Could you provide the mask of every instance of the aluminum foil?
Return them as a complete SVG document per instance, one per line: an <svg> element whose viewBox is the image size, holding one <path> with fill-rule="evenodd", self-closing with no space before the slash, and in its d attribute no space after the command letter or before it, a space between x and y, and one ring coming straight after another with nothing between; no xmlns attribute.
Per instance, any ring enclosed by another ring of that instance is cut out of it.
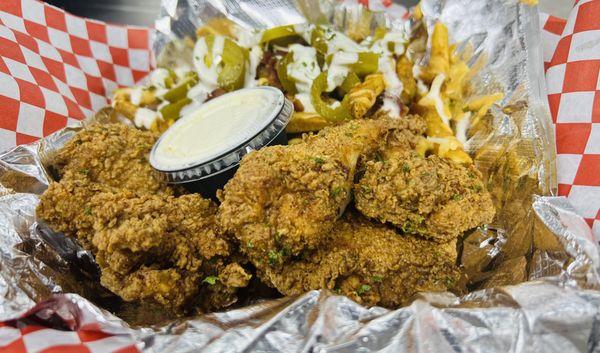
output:
<svg viewBox="0 0 600 353"><path fill-rule="evenodd" d="M139 341L139 348L148 352L434 352L446 351L465 352L600 351L600 249L583 219L578 216L565 198L553 197L556 186L554 141L545 95L537 10L514 0L483 1L449 0L424 0L421 5L429 27L438 19L448 26L452 41L459 43L459 49L473 54L470 63L478 71L473 84L474 95L504 91L505 99L491 110L488 127L474 135L467 146L479 168L483 171L498 208L498 218L487 228L464 236L461 260L471 279L469 294L461 297L448 293L421 293L410 306L394 310L363 307L343 297L324 291L312 291L300 297L263 301L253 305L224 312L164 322L149 315L154 309L124 305L95 281L98 271L91 256L70 239L54 233L35 218L35 206L52 177L44 164L78 130L69 128L31 145L21 146L0 155L0 320L11 319L27 313L43 320L53 313L69 320L71 330L93 321L109 332L130 335ZM308 21L329 22L341 28L361 9L353 1L281 0L164 0L162 14L157 23L156 46L158 55L169 59L170 41L193 34L196 28L216 17L225 17L248 29ZM392 27L404 25L399 18L378 12L373 20ZM102 111L95 117L100 120L111 118Z"/></svg>

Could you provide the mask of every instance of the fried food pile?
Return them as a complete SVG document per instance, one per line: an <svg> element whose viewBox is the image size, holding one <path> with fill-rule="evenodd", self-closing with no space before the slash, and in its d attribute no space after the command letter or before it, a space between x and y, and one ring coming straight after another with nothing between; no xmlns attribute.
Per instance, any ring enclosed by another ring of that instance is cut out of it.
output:
<svg viewBox="0 0 600 353"><path fill-rule="evenodd" d="M337 221L321 247L305 253L301 258L285 264L283 272L267 268L264 278L282 293L288 295L297 295L309 290L325 288L347 296L355 301L369 306L380 305L393 308L405 304L418 291L442 291L455 289L460 279L460 271L456 263L457 254L456 240L440 244L416 237L404 235L395 228L377 222L373 222L353 212L349 212Z"/></svg>
<svg viewBox="0 0 600 353"><path fill-rule="evenodd" d="M248 284L251 275L240 265L235 246L221 230L216 221L217 204L198 195L176 195L175 191L156 178L147 158L157 135L118 124L93 125L80 132L59 151L54 163L60 178L58 182L52 183L42 197L36 214L55 230L77 238L83 246L94 254L101 271L101 284L127 301L154 301L176 311L192 304L211 310L222 308L235 302L237 289Z"/></svg>
<svg viewBox="0 0 600 353"><path fill-rule="evenodd" d="M462 233L491 221L495 213L490 194L485 190L480 174L473 166L460 164L431 155L420 155L415 149L424 138L425 122L419 117L413 116L399 120L388 119L356 120L339 126L326 128L316 135L305 136L302 142L289 146L267 147L248 155L233 178L220 195L219 222L240 241L240 249L254 265L261 280L286 295L298 294L311 289L331 289L348 296L360 303L393 307L405 303L420 290L440 291L457 289L461 273L457 264L457 240Z"/></svg>
<svg viewBox="0 0 600 353"><path fill-rule="evenodd" d="M306 249L313 249L322 243L323 235L329 232L350 201L356 168L360 157L372 155L377 149L380 141L395 126L392 120L365 120L350 122L344 125L325 129L315 136L306 136L303 142L295 145L267 147L253 153L244 158L236 175L226 186L221 196L219 219L225 230L235 235L247 254L259 269L274 263L280 263L290 256L296 256Z"/></svg>
<svg viewBox="0 0 600 353"><path fill-rule="evenodd" d="M194 194L181 194L158 179L146 159L156 135L118 124L93 125L78 133L56 156L54 165L60 177L42 196L36 214L54 229L76 238L93 253L101 271L101 284L127 301L156 302L178 313L193 307L208 311L223 308L236 302L239 289L248 286L252 272L264 283L285 295L296 295L312 289L328 289L347 296L360 303L396 307L405 304L419 291L460 291L461 273L457 258L457 243L462 233L492 221L495 209L477 168L418 152L426 127L425 121L416 115L397 120L384 117L354 120L305 137L294 145L265 147L246 156L235 175L219 194L220 205Z"/></svg>

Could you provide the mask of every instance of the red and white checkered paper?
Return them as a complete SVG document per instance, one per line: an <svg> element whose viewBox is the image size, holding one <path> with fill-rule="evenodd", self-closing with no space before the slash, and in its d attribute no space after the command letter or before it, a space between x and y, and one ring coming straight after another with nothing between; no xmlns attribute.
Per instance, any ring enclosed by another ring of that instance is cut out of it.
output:
<svg viewBox="0 0 600 353"><path fill-rule="evenodd" d="M580 215L584 217L592 229L596 239L600 240L600 51L600 0L579 0L567 20L560 19L550 16L542 16L542 36L549 105L556 132L559 195L567 196Z"/></svg>
<svg viewBox="0 0 600 353"><path fill-rule="evenodd" d="M114 325L102 315L103 319L99 320L99 310L90 303L81 303L81 298L71 295L65 296L53 296L46 301L37 305L18 319L4 322L0 322L0 353L139 353L142 345L133 338L129 329ZM49 326L62 329L48 328Z"/></svg>
<svg viewBox="0 0 600 353"><path fill-rule="evenodd" d="M41 138L91 114L108 103L108 97L116 87L131 85L143 78L151 69L150 30L145 28L125 27L77 17L36 0L0 0L0 151ZM600 0L579 0L567 20L542 15L542 34L549 103L556 130L559 194L567 197L592 228L595 236L600 238ZM22 319L0 324L0 353L9 352L70 352L74 353L103 352L129 353L138 351L123 335L115 335L93 325L63 330L52 330L39 325L29 325ZM388 0L376 0L387 6Z"/></svg>
<svg viewBox="0 0 600 353"><path fill-rule="evenodd" d="M34 141L86 117L107 104L107 98L116 87L123 85L131 85L145 76L151 69L150 30L146 28L125 27L77 17L54 7L35 0L0 0L0 151L22 144Z"/></svg>

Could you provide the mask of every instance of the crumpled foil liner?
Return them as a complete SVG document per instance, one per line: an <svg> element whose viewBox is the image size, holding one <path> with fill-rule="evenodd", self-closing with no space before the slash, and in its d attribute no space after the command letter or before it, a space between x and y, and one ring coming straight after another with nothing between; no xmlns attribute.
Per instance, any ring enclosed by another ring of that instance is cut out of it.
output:
<svg viewBox="0 0 600 353"><path fill-rule="evenodd" d="M84 322L96 322L107 332L132 335L146 352L447 352L534 352L600 351L600 249L583 219L578 216L565 198L553 196L556 186L554 141L544 88L537 10L514 0L483 1L449 0L424 0L421 5L429 27L438 19L448 26L452 41L459 43L459 49L472 53L471 65L478 70L472 85L475 95L503 91L507 97L488 115L489 125L471 138L467 147L485 176L499 211L493 225L464 236L461 260L471 279L469 294L461 297L448 293L421 293L410 306L394 310L364 307L326 291L313 291L299 297L270 300L225 312L165 322L151 315L152 309L123 304L94 280L98 271L90 255L70 239L53 232L35 218L35 207L52 177L44 165L79 128L67 128L36 143L19 147L0 155L0 321L15 318L28 311L42 317L54 314L68 318L72 329ZM288 23L328 21L339 27L362 9L350 1L293 0L164 0L154 48L169 59L169 41L194 34L196 28L213 17L226 17L245 28L264 28ZM379 12L373 18L391 27L404 26L399 19ZM144 322L162 322L154 325L139 325ZM108 119L102 111L95 118Z"/></svg>

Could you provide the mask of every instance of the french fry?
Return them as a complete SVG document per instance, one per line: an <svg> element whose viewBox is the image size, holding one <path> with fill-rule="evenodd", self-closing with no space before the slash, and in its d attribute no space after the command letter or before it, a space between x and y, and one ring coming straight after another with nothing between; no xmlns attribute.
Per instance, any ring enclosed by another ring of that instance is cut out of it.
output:
<svg viewBox="0 0 600 353"><path fill-rule="evenodd" d="M298 112L294 112L291 118L289 123L286 128L286 132L291 133L311 132L318 131L322 129L327 126L333 125L334 124L316 113Z"/></svg>
<svg viewBox="0 0 600 353"><path fill-rule="evenodd" d="M114 101L113 102L113 108L119 113L123 115L132 121L135 117L135 115L138 108L139 107L126 100L116 100Z"/></svg>
<svg viewBox="0 0 600 353"><path fill-rule="evenodd" d="M474 116L473 118L472 125L476 125L483 116L485 116L493 104L500 100L504 99L504 95L501 91L497 93L481 97L476 97L469 100L466 104L465 109L474 112Z"/></svg>
<svg viewBox="0 0 600 353"><path fill-rule="evenodd" d="M427 109L435 111L442 120L444 124L449 125L451 118L451 112L448 105L448 101L446 97L442 94L442 86L446 77L445 78L445 74L439 74L433 81L430 88L429 92L422 98L418 101L418 105Z"/></svg>
<svg viewBox="0 0 600 353"><path fill-rule="evenodd" d="M448 73L448 80L447 78L445 93L447 97L453 100L461 100L463 96L465 90L466 80L468 74L470 70L466 63L462 61L458 61L450 66Z"/></svg>
<svg viewBox="0 0 600 353"><path fill-rule="evenodd" d="M353 118L362 118L374 105L377 97L382 93L385 88L385 83L382 73L368 75L364 82L357 84L352 88L350 90L348 94L348 99L350 108L350 112Z"/></svg>
<svg viewBox="0 0 600 353"><path fill-rule="evenodd" d="M429 65L421 71L421 78L427 82L432 82L434 78L440 74L447 74L450 63L450 53L448 39L448 30L446 26L440 22L437 22L434 27L431 39L431 55Z"/></svg>
<svg viewBox="0 0 600 353"><path fill-rule="evenodd" d="M403 84L403 90L401 98L404 104L408 104L412 102L417 92L417 83L414 77L413 72L413 65L407 57L404 55L398 59L396 66L396 71L399 78Z"/></svg>
<svg viewBox="0 0 600 353"><path fill-rule="evenodd" d="M158 103L158 99L153 92L147 89L141 89L139 87L141 93L140 98L140 106L144 106L153 104ZM127 88L120 88L116 90L113 95L113 101L127 101L131 103L131 94L135 88L125 87Z"/></svg>

